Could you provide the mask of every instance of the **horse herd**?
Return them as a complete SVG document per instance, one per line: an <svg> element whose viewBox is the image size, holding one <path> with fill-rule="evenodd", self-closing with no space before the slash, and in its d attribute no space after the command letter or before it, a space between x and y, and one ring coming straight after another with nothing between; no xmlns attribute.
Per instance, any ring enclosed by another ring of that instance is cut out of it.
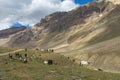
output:
<svg viewBox="0 0 120 80"><path fill-rule="evenodd" d="M26 47L25 50L24 48L25 54L24 55L19 52L11 53L8 54L9 60L15 60L16 59L22 61L24 63L28 63L28 57L29 59L28 55L28 51ZM54 52L54 50L52 49L45 49L47 50L43 49L37 49L39 48L35 49L35 50L39 50L43 52ZM49 64L49 65L53 64L53 61L51 60L46 60L48 61L43 61L44 64ZM31 58L31 57L30 56L30 58ZM6 61L6 63L7 63L7 62Z"/></svg>
<svg viewBox="0 0 120 80"><path fill-rule="evenodd" d="M25 49L25 54L23 55L19 53L21 52L16 52L13 54L14 53L9 53L9 59L11 60L16 59L16 58L24 63L28 63L28 56L27 52L28 54L27 49ZM88 66L94 63L84 60L81 60L79 64L81 66ZM53 64L53 60L49 59L51 60L47 60L43 61L43 65L44 64L52 65ZM50 52L54 52L54 50L52 49L48 49L46 50L42 49L39 51L47 52L45 51ZM104 71L102 69L98 69L98 71ZM71 60L74 62L75 62L75 59ZM70 57L67 58L70 59ZM35 49L38 50L40 49Z"/></svg>
<svg viewBox="0 0 120 80"><path fill-rule="evenodd" d="M48 48L50 49L41 49L37 48L34 50L40 50L42 52L54 52L54 49Z"/></svg>
<svg viewBox="0 0 120 80"><path fill-rule="evenodd" d="M24 56L18 52L15 52L14 56L12 53L9 53L9 59L11 60L18 59L24 63L28 63L28 56L27 55L29 54L25 53Z"/></svg>
<svg viewBox="0 0 120 80"><path fill-rule="evenodd" d="M28 59L27 48L23 49L25 50L25 54L23 55L19 52L10 52L8 55L8 57L10 61L13 60L19 60L23 62L24 63L28 63ZM8 63L6 59L5 65L6 64Z"/></svg>

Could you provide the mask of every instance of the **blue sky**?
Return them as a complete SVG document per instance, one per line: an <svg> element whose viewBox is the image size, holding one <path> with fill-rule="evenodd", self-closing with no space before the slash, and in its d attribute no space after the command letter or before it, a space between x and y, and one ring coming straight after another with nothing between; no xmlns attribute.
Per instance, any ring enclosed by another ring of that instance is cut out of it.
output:
<svg viewBox="0 0 120 80"><path fill-rule="evenodd" d="M89 2L92 2L94 0L75 0L75 3L77 3L81 5L85 4Z"/></svg>
<svg viewBox="0 0 120 80"><path fill-rule="evenodd" d="M18 22L13 23L10 27L19 27L17 28L22 27L23 27L23 26L27 28L31 28L31 26L29 24L25 25L22 24Z"/></svg>

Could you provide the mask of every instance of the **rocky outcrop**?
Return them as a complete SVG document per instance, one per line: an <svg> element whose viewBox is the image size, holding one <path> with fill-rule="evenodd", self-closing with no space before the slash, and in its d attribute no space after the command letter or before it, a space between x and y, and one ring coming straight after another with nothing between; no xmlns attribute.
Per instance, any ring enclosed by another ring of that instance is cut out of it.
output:
<svg viewBox="0 0 120 80"><path fill-rule="evenodd" d="M16 28L11 28L0 31L0 38L6 38L13 34L15 34L26 29L25 27L19 27L21 28L14 27Z"/></svg>

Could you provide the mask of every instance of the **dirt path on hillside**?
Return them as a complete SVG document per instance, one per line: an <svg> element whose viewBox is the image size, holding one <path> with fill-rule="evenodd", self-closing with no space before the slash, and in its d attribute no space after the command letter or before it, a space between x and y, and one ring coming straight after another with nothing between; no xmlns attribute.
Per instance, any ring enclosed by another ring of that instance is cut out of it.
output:
<svg viewBox="0 0 120 80"><path fill-rule="evenodd" d="M0 56L8 55L9 53L13 53L18 52L23 50L25 49L19 49L17 50L4 53L1 53Z"/></svg>

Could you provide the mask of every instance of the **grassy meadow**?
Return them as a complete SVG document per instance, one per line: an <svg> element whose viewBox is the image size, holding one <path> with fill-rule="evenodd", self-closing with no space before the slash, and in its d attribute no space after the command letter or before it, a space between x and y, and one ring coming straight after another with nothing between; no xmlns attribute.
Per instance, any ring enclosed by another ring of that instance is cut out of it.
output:
<svg viewBox="0 0 120 80"><path fill-rule="evenodd" d="M81 67L73 62L74 61L70 60L62 55L57 54L49 52L41 52L37 50L28 50L26 53L24 50L19 52L24 58L24 54L27 53L28 53L28 63L24 63L17 58L16 58L14 54L13 53L13 57L14 59L9 60L8 55L2 56L0 56L0 80L120 80L120 74L116 73L111 73L99 71L92 70L82 67ZM48 59L52 59L54 64L52 65L43 64L43 61Z"/></svg>
<svg viewBox="0 0 120 80"><path fill-rule="evenodd" d="M5 47L1 47L0 45L0 54L3 53L13 51L18 49L16 48Z"/></svg>

